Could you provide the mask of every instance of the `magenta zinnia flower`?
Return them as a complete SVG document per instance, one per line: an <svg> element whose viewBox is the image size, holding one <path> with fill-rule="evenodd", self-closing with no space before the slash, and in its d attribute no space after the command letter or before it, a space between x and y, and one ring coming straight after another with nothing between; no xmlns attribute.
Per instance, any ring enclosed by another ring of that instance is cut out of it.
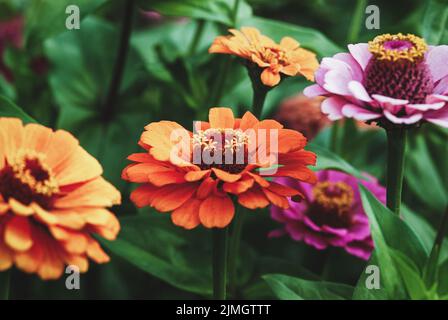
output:
<svg viewBox="0 0 448 320"><path fill-rule="evenodd" d="M318 182L314 185L300 182L286 178L281 178L279 183L295 188L303 193L305 199L300 202L290 201L290 209L282 209L275 206L271 206L271 215L273 219L284 224L284 228L270 232L270 236L279 236L287 233L294 240L301 241L320 250L324 249L329 246L342 247L350 254L366 260L370 257L373 246L369 225L368 218L363 209L359 191L358 181L377 197L382 203L386 203L386 191L375 178L365 174L366 180L361 180L347 174L332 170L324 170L317 173Z"/></svg>
<svg viewBox="0 0 448 320"><path fill-rule="evenodd" d="M410 34L405 35L401 34L392 35L386 34L377 37L368 43L361 43L348 46L349 53L339 53L331 58L324 58L315 74L316 84L305 89L305 94L310 97L322 95L327 97L321 107L323 112L328 115L331 120L337 120L343 117L353 118L363 121L376 121L384 126L393 125L410 125L425 121L448 127L448 46L427 46L423 39Z"/></svg>

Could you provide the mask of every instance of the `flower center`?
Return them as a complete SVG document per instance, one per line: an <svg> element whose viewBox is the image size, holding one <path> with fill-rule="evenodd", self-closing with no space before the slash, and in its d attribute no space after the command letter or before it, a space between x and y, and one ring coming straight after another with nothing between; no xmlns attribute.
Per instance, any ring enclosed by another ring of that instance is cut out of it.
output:
<svg viewBox="0 0 448 320"><path fill-rule="evenodd" d="M0 170L0 193L6 201L11 197L26 205L35 202L46 209L50 204L52 195L60 190L50 169L45 164L45 155L27 150L20 150L11 162L6 164L4 168Z"/></svg>
<svg viewBox="0 0 448 320"><path fill-rule="evenodd" d="M344 228L352 224L352 216L350 213L350 208L352 207L354 200L354 193L352 187L345 183L340 181L339 182L323 181L316 184L313 189L314 201L309 208L307 212L307 215L315 224L320 226L325 225L337 228Z"/></svg>
<svg viewBox="0 0 448 320"><path fill-rule="evenodd" d="M350 186L343 182L336 182L324 181L316 184L313 189L314 200L316 204L327 212L336 214L340 216L346 214L350 209L353 203L354 197L353 190Z"/></svg>
<svg viewBox="0 0 448 320"><path fill-rule="evenodd" d="M407 100L411 103L424 103L427 95L433 92L434 84L424 57L427 50L427 45L423 39L411 34L404 35L400 33L395 35L388 34L377 36L374 40L369 42L369 50L373 55L366 68L366 75L364 82L366 89L369 94L378 94L394 98Z"/></svg>
<svg viewBox="0 0 448 320"><path fill-rule="evenodd" d="M264 48L261 52L262 56L262 60L270 64L272 68L273 67L280 65L286 65L288 61L287 62L287 57L285 52L283 50L275 48Z"/></svg>
<svg viewBox="0 0 448 320"><path fill-rule="evenodd" d="M244 170L244 169L248 163L248 149L249 137L241 129L216 129L212 128L210 129L197 131L193 136L193 163L198 165L203 170L213 168L217 168L232 173L239 173Z"/></svg>

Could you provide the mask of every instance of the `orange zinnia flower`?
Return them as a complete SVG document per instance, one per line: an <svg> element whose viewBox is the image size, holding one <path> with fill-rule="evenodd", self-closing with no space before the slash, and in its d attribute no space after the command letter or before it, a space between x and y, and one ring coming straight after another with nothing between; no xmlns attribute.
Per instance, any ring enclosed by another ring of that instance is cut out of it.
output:
<svg viewBox="0 0 448 320"><path fill-rule="evenodd" d="M128 159L135 162L125 168L122 175L123 179L142 184L131 195L131 199L138 207L151 206L161 212L172 212L171 218L174 224L190 230L201 224L209 228L215 227L224 228L230 223L234 215L234 206L231 196L235 197L240 205L250 209L263 208L272 203L283 208L289 208L287 197L301 197L299 191L268 180L260 172L268 166L265 162L248 163L251 156L250 148L249 133L263 131L265 136L269 137L272 130L278 132L278 147L276 171L271 176L285 176L311 183L315 182L315 174L305 166L315 164L316 158L314 153L303 150L307 139L297 131L285 129L277 122L273 120L260 121L248 111L241 119L235 119L230 108L212 108L209 113L209 122L196 123L195 133L190 132L175 122L163 121L152 123L146 126L139 143L148 152L132 154ZM208 150L220 159L230 155L232 162L195 162L195 152L199 150L201 154ZM265 144L257 142L254 152L269 154L275 141L267 140ZM179 145L190 151L186 156L178 157L178 149ZM240 161L235 161L235 154L242 151ZM187 137L181 141L178 137Z"/></svg>
<svg viewBox="0 0 448 320"><path fill-rule="evenodd" d="M76 265L82 273L88 270L88 258L98 263L108 262L109 258L91 234L97 234L107 239L115 239L120 227L117 218L105 208L121 202L119 191L101 177L102 171L101 165L79 145L77 140L68 132L61 130L54 132L50 129L37 124L22 125L21 120L13 118L0 118L0 271L8 269L14 264L18 268L28 273L37 273L41 279L57 279L62 275L65 265Z"/></svg>
<svg viewBox="0 0 448 320"><path fill-rule="evenodd" d="M255 64L260 68L264 69L261 74L261 80L264 85L271 87L277 85L281 79L280 73L289 76L293 76L302 75L313 82L314 74L319 65L315 54L307 50L300 48L300 43L290 37L283 37L279 45L267 36L262 35L256 28L248 27L243 27L241 31L233 29L228 30L233 35L225 36L218 36L209 49L209 53L219 53L235 55L248 60Z"/></svg>

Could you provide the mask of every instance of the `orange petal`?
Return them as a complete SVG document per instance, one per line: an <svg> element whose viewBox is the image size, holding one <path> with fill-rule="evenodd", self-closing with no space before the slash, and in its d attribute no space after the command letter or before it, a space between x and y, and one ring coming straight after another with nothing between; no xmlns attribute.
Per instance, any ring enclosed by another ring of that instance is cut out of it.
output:
<svg viewBox="0 0 448 320"><path fill-rule="evenodd" d="M216 187L218 183L218 180L214 180L213 178L209 177L208 177L201 183L197 191L196 195L198 199L204 199L208 197L214 190L215 192Z"/></svg>
<svg viewBox="0 0 448 320"><path fill-rule="evenodd" d="M141 208L147 206L149 206L158 188L154 186L149 184L145 184L140 186L131 193L130 198L133 203L138 207Z"/></svg>
<svg viewBox="0 0 448 320"><path fill-rule="evenodd" d="M279 163L282 165L315 165L316 163L316 155L312 152L304 150L299 150L301 151L296 151L292 153L284 154L280 154L279 157Z"/></svg>
<svg viewBox="0 0 448 320"><path fill-rule="evenodd" d="M31 248L33 241L31 235L31 226L28 220L28 218L20 216L13 216L6 224L4 234L4 241L11 249L19 251L25 251Z"/></svg>
<svg viewBox="0 0 448 320"><path fill-rule="evenodd" d="M23 139L23 129L22 120L15 118L0 118L0 132L2 144L1 148L3 152L2 153L6 155L8 162L12 163L14 157L18 149L21 147Z"/></svg>
<svg viewBox="0 0 448 320"><path fill-rule="evenodd" d="M52 235L58 240L62 242L65 249L71 253L78 254L84 253L87 249L87 245L88 241L86 235L81 232L73 230L69 230L69 229L56 226L51 226L49 229Z"/></svg>
<svg viewBox="0 0 448 320"><path fill-rule="evenodd" d="M232 174L222 170L216 168L212 168L213 173L214 172L218 179L219 179L225 182L234 182L238 181L241 177L241 175L239 174Z"/></svg>
<svg viewBox="0 0 448 320"><path fill-rule="evenodd" d="M3 271L8 269L12 266L13 262L13 258L11 250L4 244L3 239L0 239L0 271Z"/></svg>
<svg viewBox="0 0 448 320"><path fill-rule="evenodd" d="M88 244L87 251L87 255L95 262L100 264L109 262L110 260L109 256L105 253L96 240L90 238Z"/></svg>
<svg viewBox="0 0 448 320"><path fill-rule="evenodd" d="M30 273L36 273L42 261L44 256L44 251L41 245L37 239L29 250L25 252L21 252L15 253L14 260L17 267L25 272Z"/></svg>
<svg viewBox="0 0 448 320"><path fill-rule="evenodd" d="M118 190L111 184L101 177L99 177L86 183L74 190L70 192L65 196L56 200L54 204L54 208L68 208L72 207L75 208L80 206L80 205L89 207L93 206L106 207L112 206L121 202L121 196Z"/></svg>
<svg viewBox="0 0 448 320"><path fill-rule="evenodd" d="M271 180L270 185L267 189L279 195L289 197L300 195L302 194L297 190L288 186L282 185L278 183L272 181Z"/></svg>
<svg viewBox="0 0 448 320"><path fill-rule="evenodd" d="M258 119L250 112L248 110L243 116L241 120L239 128L244 131L255 126L259 123Z"/></svg>
<svg viewBox="0 0 448 320"><path fill-rule="evenodd" d="M264 194L260 189L256 188L252 188L238 196L238 202L243 206L250 209L263 208L264 208L270 204L270 203Z"/></svg>
<svg viewBox="0 0 448 320"><path fill-rule="evenodd" d="M223 190L226 192L234 194L238 194L242 193L246 191L253 186L254 182L254 179L250 178L245 178L233 183L229 183L227 182L223 184Z"/></svg>
<svg viewBox="0 0 448 320"><path fill-rule="evenodd" d="M280 74L278 72L274 72L270 69L269 68L265 68L261 74L261 80L264 85L271 87L275 86L280 82L281 78Z"/></svg>
<svg viewBox="0 0 448 320"><path fill-rule="evenodd" d="M289 204L287 198L283 196L281 196L267 189L263 189L263 191L266 196L271 203L279 207L284 209L288 209L289 208Z"/></svg>
<svg viewBox="0 0 448 320"><path fill-rule="evenodd" d="M24 128L23 137L23 141L22 148L29 150L34 150L38 152L45 153L47 152L47 148L52 140L53 131L48 128L38 124L27 124Z"/></svg>
<svg viewBox="0 0 448 320"><path fill-rule="evenodd" d="M155 159L148 153L134 153L127 157L127 159L136 162L141 162L139 163L148 162L154 163L152 162L157 162L159 161Z"/></svg>
<svg viewBox="0 0 448 320"><path fill-rule="evenodd" d="M102 168L98 161L86 151L81 147L79 146L75 152L73 152L71 156L53 169L54 174L59 186L63 186L81 182L87 181L100 176L103 172ZM59 145L61 152L65 149Z"/></svg>
<svg viewBox="0 0 448 320"><path fill-rule="evenodd" d="M197 199L191 199L186 202L180 207L174 211L171 215L172 222L176 225L182 227L186 229L192 229L196 227L200 224L199 215L199 208L201 204L201 201Z"/></svg>
<svg viewBox="0 0 448 320"><path fill-rule="evenodd" d="M300 47L300 44L294 39L290 37L283 37L280 42L280 46L286 51L291 51L296 49Z"/></svg>
<svg viewBox="0 0 448 320"><path fill-rule="evenodd" d="M289 165L287 166L279 167L276 173L272 176L289 177L313 184L316 183L317 179L315 173L309 169L303 166L299 165Z"/></svg>
<svg viewBox="0 0 448 320"><path fill-rule="evenodd" d="M270 184L270 182L269 182L259 175L255 173L249 172L246 173L253 178L261 187L268 187Z"/></svg>
<svg viewBox="0 0 448 320"><path fill-rule="evenodd" d="M198 185L194 183L190 183L188 184L179 184L169 185L162 187L156 192L152 198L150 205L160 212L168 212L176 209L188 200L189 200L196 190Z"/></svg>
<svg viewBox="0 0 448 320"><path fill-rule="evenodd" d="M278 153L286 153L302 149L305 147L307 140L302 134L297 131L288 129L280 129L278 136Z"/></svg>
<svg viewBox="0 0 448 320"><path fill-rule="evenodd" d="M202 202L200 206L199 213L199 217L201 222L205 227L210 228L216 227L219 228L224 228L230 223L233 218L235 211L233 203L231 199L227 196L222 197L220 196L212 195Z"/></svg>
<svg viewBox="0 0 448 320"><path fill-rule="evenodd" d="M142 134L141 139L142 142L152 147L150 150L151 155L158 160L163 161L181 161L175 157L175 150L188 152L190 149L190 133L180 125L175 122L169 121L161 121L159 122L155 122L150 124L145 127L146 131Z"/></svg>
<svg viewBox="0 0 448 320"><path fill-rule="evenodd" d="M34 211L32 207L31 206L27 206L18 201L13 198L8 199L9 207L15 214L23 216L29 216L34 214Z"/></svg>
<svg viewBox="0 0 448 320"><path fill-rule="evenodd" d="M209 117L210 127L213 128L223 129L230 128L234 128L234 117L232 109L223 107L214 107L216 108L211 108L209 111Z"/></svg>
<svg viewBox="0 0 448 320"><path fill-rule="evenodd" d="M37 272L41 279L46 280L52 280L57 279L61 277L64 271L64 262L60 256L59 249L55 244L50 241L45 244L44 255L41 263L38 268Z"/></svg>
<svg viewBox="0 0 448 320"><path fill-rule="evenodd" d="M184 177L186 181L192 182L197 181L202 179L210 174L210 170L203 170L199 171L190 171L186 173Z"/></svg>

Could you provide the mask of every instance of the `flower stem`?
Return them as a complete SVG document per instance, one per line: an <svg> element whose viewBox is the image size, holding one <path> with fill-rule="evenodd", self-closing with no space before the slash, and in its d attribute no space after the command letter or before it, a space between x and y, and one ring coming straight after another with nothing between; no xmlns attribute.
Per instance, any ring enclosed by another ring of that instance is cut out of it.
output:
<svg viewBox="0 0 448 320"><path fill-rule="evenodd" d="M400 211L402 188L403 182L406 141L406 130L402 128L389 128L387 131L388 151L387 160L387 207L399 216Z"/></svg>
<svg viewBox="0 0 448 320"><path fill-rule="evenodd" d="M367 3L367 0L357 0L356 6L353 14L350 26L347 37L347 42L349 43L353 43L357 41L360 33L361 25L364 15L364 11L366 7Z"/></svg>
<svg viewBox="0 0 448 320"><path fill-rule="evenodd" d="M128 0L124 2L123 19L119 45L112 76L109 86L108 92L104 101L103 108L103 113L102 115L104 120L110 120L114 113L115 109L115 105L120 88L124 71L129 45L129 41L132 30L134 0Z"/></svg>
<svg viewBox="0 0 448 320"><path fill-rule="evenodd" d="M229 259L228 263L229 273L229 290L233 296L236 294L237 286L237 276L236 278L237 272L238 258L239 258L242 229L244 221L245 216L243 210L239 210L235 216L234 220L232 233L231 235L229 249Z"/></svg>
<svg viewBox="0 0 448 320"><path fill-rule="evenodd" d="M261 119L264 104L268 91L267 89L262 86L259 86L253 85L253 99L252 106L254 114L257 118Z"/></svg>
<svg viewBox="0 0 448 320"><path fill-rule="evenodd" d="M227 274L227 248L228 228L224 228L222 229L215 229L211 232L213 232L213 298L216 300L226 300Z"/></svg>
<svg viewBox="0 0 448 320"><path fill-rule="evenodd" d="M204 30L205 24L205 20L199 20L197 24L197 26L192 42L190 46L189 53L191 55L195 54L196 51L200 40L202 36Z"/></svg>
<svg viewBox="0 0 448 320"><path fill-rule="evenodd" d="M8 300L10 296L10 283L11 271L9 270L5 271L0 273L0 300Z"/></svg>

